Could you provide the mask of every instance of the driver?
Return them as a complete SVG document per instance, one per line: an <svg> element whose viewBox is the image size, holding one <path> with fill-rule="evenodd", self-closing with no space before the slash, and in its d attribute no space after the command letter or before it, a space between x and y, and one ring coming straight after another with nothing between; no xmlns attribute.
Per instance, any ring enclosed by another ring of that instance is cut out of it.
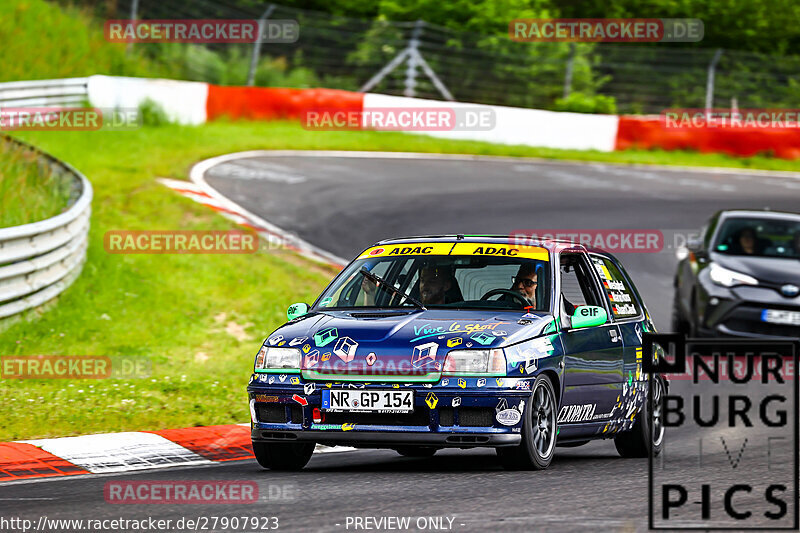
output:
<svg viewBox="0 0 800 533"><path fill-rule="evenodd" d="M511 290L516 291L528 301L533 308L536 308L536 291L538 284L538 276L535 269L535 264L531 262L526 262L521 265L516 275L513 279Z"/></svg>

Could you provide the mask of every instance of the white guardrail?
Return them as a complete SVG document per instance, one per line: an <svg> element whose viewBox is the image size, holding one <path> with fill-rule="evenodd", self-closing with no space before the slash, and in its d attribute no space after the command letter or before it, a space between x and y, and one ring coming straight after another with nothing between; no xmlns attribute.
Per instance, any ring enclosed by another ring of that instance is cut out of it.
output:
<svg viewBox="0 0 800 533"><path fill-rule="evenodd" d="M79 275L86 257L91 208L92 188L88 180L74 168L31 146L6 137L1 142L15 142L37 153L41 162L49 165L53 172L73 182L73 203L66 211L52 218L29 224L0 229L0 319L40 305L52 299L69 286Z"/></svg>
<svg viewBox="0 0 800 533"><path fill-rule="evenodd" d="M65 106L80 106L88 101L88 78L68 78L63 79L9 82L0 83L0 107L42 107Z"/></svg>

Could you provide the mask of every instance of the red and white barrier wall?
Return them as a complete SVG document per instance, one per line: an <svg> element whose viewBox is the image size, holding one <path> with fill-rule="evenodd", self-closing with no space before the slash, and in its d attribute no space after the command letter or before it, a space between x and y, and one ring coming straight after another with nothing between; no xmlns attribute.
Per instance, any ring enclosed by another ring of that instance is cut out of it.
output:
<svg viewBox="0 0 800 533"><path fill-rule="evenodd" d="M494 143L563 149L594 150L607 152L637 148L647 149L684 150L745 156L770 153L777 157L792 159L800 157L800 130L793 128L774 129L752 128L668 128L660 118L571 113L418 99L329 89L297 89L242 87L224 87L198 82L101 76L91 76L88 83L88 96L92 105L103 108L135 108L148 99L160 105L171 118L179 123L198 124L223 117L269 120L282 119L300 119L304 111L323 109L327 110L358 111L380 108L411 107L485 108L494 110L495 126L489 130L456 131L427 131L423 134L441 138L483 141Z"/></svg>

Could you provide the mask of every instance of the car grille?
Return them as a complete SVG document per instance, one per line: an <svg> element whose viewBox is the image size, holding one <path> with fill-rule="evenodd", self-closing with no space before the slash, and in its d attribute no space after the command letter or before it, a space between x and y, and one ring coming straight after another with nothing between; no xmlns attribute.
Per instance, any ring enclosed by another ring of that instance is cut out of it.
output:
<svg viewBox="0 0 800 533"><path fill-rule="evenodd" d="M789 337L795 337L800 336L800 327L793 325L786 325L769 323L761 320L761 314L763 307L755 307L748 305L743 305L736 308L721 322L724 326L733 331L748 334L754 334ZM785 307L786 310L799 311L798 307ZM778 306L771 306L771 308L781 308Z"/></svg>
<svg viewBox="0 0 800 533"><path fill-rule="evenodd" d="M458 410L459 425L466 427L479 427L492 426L494 418L494 408L465 408L463 407Z"/></svg>
<svg viewBox="0 0 800 533"><path fill-rule="evenodd" d="M407 426L428 426L430 423L430 411L427 409L418 409L410 413L334 413L326 412L324 423L329 424L342 424L347 423L363 425Z"/></svg>
<svg viewBox="0 0 800 533"><path fill-rule="evenodd" d="M288 406L289 410L289 416L287 419L287 405L274 403L270 404L256 403L256 414L259 422L264 423L287 423L302 424L303 420L303 416L302 407L298 405L294 405Z"/></svg>

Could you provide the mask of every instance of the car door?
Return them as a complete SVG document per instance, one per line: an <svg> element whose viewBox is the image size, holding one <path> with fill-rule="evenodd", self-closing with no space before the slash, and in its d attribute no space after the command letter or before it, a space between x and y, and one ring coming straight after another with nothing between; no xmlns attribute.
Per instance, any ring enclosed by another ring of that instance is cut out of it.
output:
<svg viewBox="0 0 800 533"><path fill-rule="evenodd" d="M620 327L612 321L609 313L609 320L601 326L577 329L569 328L562 332L561 336L565 351L564 392L559 414L559 424L576 424L608 420L620 393L623 377L623 366L624 346ZM572 315L575 307L583 305L596 305L604 308L609 312L608 302L601 292L598 279L586 253L569 253L560 255L560 290L562 323L569 323L566 317Z"/></svg>

